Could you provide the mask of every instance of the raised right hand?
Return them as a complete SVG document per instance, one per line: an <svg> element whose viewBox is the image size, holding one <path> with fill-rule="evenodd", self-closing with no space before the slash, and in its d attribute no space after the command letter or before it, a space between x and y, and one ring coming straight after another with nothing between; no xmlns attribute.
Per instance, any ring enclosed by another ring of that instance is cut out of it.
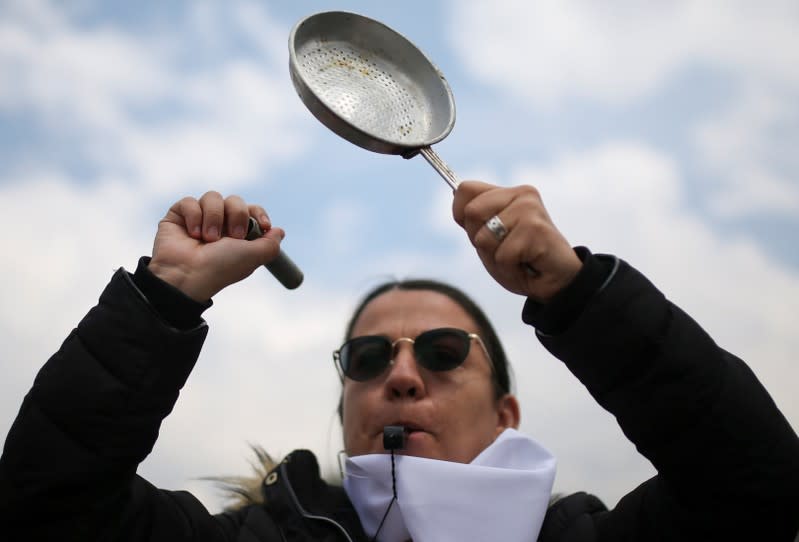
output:
<svg viewBox="0 0 799 542"><path fill-rule="evenodd" d="M545 303L570 283L580 271L582 263L568 242L558 230L546 210L538 190L531 186L502 187L475 181L463 181L454 194L453 205L453 216L458 224L463 227L487 271L501 285L510 291ZM498 217L506 229L506 236L498 239L485 224L492 217ZM537 272L529 273L528 266L532 266Z"/></svg>
<svg viewBox="0 0 799 542"><path fill-rule="evenodd" d="M277 256L285 233L281 228L273 228L264 208L256 205L248 205L242 198L235 196L222 197L217 191L206 192L199 200L191 197L186 197L175 203L159 223L149 267L151 272L197 301L204 302L226 287L247 277L258 267L271 261ZM261 238L250 241L245 240L250 215L256 219L264 234Z"/></svg>

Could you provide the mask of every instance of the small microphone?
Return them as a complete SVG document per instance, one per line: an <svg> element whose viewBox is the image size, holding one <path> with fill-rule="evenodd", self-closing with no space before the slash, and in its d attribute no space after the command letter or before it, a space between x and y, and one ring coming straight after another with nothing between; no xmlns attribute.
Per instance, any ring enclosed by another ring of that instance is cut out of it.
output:
<svg viewBox="0 0 799 542"><path fill-rule="evenodd" d="M404 426L385 426L383 432L383 441L384 449L392 451L404 449L405 445L405 430Z"/></svg>

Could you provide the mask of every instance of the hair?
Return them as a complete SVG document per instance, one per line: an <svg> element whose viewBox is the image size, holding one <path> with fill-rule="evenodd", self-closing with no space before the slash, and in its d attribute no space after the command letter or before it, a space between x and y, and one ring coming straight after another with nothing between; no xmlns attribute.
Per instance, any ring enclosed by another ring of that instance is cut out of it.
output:
<svg viewBox="0 0 799 542"><path fill-rule="evenodd" d="M430 279L407 279L390 281L376 286L363 297L353 313L346 327L344 341L352 339L352 332L360 316L368 304L382 294L392 290L409 291L418 291L423 290L436 292L444 295L459 305L476 323L479 333L493 364L492 379L496 400L511 391L511 371L508 360L497 333L482 309L466 294L458 288L442 282ZM338 407L339 419L343 414L343 397L340 397Z"/></svg>

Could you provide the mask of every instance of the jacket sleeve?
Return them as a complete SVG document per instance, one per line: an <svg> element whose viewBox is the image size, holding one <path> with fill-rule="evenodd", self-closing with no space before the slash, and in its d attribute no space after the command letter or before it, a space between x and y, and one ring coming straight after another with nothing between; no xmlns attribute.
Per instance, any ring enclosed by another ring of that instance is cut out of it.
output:
<svg viewBox="0 0 799 542"><path fill-rule="evenodd" d="M136 468L154 447L161 421L169 414L198 356L207 331L204 321L190 330L177 330L161 319L124 269L118 270L97 303L38 374L9 433L0 462L0 538L7 540L226 540L223 528L190 493L160 491L135 474Z"/></svg>
<svg viewBox="0 0 799 542"><path fill-rule="evenodd" d="M601 406L613 414L626 435L657 469L658 475L624 497L613 510L593 515L597 540L792 540L799 528L799 438L747 365L715 344L696 322L668 300L645 277L624 262L606 256L604 262L613 262L613 273L566 327L553 335L538 334L543 345L566 364ZM535 323L537 306L525 306L527 323Z"/></svg>

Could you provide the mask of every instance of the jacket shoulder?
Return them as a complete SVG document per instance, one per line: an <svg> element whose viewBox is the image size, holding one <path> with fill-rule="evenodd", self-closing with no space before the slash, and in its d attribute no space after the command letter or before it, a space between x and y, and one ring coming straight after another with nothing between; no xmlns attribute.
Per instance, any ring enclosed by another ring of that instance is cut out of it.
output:
<svg viewBox="0 0 799 542"><path fill-rule="evenodd" d="M583 492L578 492L557 500L548 509L538 538L538 542L591 542L596 540L596 532L593 515L602 512L607 511L607 507L596 496Z"/></svg>
<svg viewBox="0 0 799 542"><path fill-rule="evenodd" d="M307 450L294 450L269 470L260 483L261 496L259 501L219 515L218 519L229 532L238 532L238 541L252 540L262 542L281 541L325 541L344 540L361 541L366 539L356 512L342 487L328 483L321 477L318 463L313 453Z"/></svg>

